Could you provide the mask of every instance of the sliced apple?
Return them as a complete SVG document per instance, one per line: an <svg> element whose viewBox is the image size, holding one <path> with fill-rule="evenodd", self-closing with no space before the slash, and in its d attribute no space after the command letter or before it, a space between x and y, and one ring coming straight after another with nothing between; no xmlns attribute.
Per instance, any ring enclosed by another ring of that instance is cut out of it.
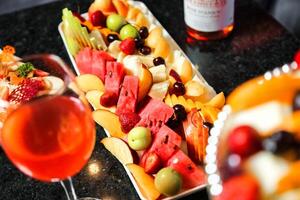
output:
<svg viewBox="0 0 300 200"><path fill-rule="evenodd" d="M159 198L160 194L160 193L156 188L154 184L154 178L146 173L145 174L144 168L140 167L139 165L133 164L126 164L127 167L135 179L141 192L146 199L151 200L155 200Z"/></svg>
<svg viewBox="0 0 300 200"><path fill-rule="evenodd" d="M101 142L105 147L108 151L109 151L124 165L133 163L133 157L131 153L131 151L127 144L122 140L118 138L112 137L108 137L103 139L102 138Z"/></svg>
<svg viewBox="0 0 300 200"><path fill-rule="evenodd" d="M178 53L177 53L174 58L175 62L173 63L173 67L172 67L179 75L182 80L183 83L185 83L191 80L192 80L193 76L194 75L192 66L190 62L182 55L178 55Z"/></svg>
<svg viewBox="0 0 300 200"><path fill-rule="evenodd" d="M91 90L95 90L104 91L104 87L103 83L100 78L99 79L96 75L90 74L84 74L76 77L76 82L80 90L81 89L83 92L87 92Z"/></svg>
<svg viewBox="0 0 300 200"><path fill-rule="evenodd" d="M168 81L169 80L165 81L158 83L153 84L148 94L151 97L155 99L163 100L165 97L168 91L169 86L170 82Z"/></svg>
<svg viewBox="0 0 300 200"><path fill-rule="evenodd" d="M88 101L92 106L94 110L98 110L101 109L110 111L114 113L115 113L116 109L116 106L110 107L105 107L100 104L100 99L104 92L97 90L90 90L92 91L88 91L85 96Z"/></svg>
<svg viewBox="0 0 300 200"><path fill-rule="evenodd" d="M115 114L109 111L100 109L93 112L93 117L95 121L109 132L110 136L115 137L122 139L124 139L127 135L122 131L118 116Z"/></svg>
<svg viewBox="0 0 300 200"><path fill-rule="evenodd" d="M154 49L154 55L155 57L159 57L159 56L164 58L166 59L169 55L171 50L170 47L169 43L166 38L165 39L162 35L162 37L155 39L157 40L156 47Z"/></svg>
<svg viewBox="0 0 300 200"><path fill-rule="evenodd" d="M223 92L221 92L214 97L207 103L204 105L215 107L221 109L222 109L223 105L224 107L225 101L225 97Z"/></svg>
<svg viewBox="0 0 300 200"><path fill-rule="evenodd" d="M163 37L162 34L162 29L160 27L156 26L156 27L152 29L149 33L149 35L146 40L145 43L146 41L146 45L154 49L154 47L155 49L158 43L159 45L158 40L159 38Z"/></svg>

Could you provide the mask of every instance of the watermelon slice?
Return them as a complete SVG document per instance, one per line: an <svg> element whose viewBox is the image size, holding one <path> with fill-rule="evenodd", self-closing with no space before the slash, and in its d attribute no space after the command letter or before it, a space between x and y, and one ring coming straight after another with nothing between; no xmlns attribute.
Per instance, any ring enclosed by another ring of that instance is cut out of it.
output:
<svg viewBox="0 0 300 200"><path fill-rule="evenodd" d="M168 159L167 165L175 170L179 173L180 173L183 179L183 187L186 188L192 188L206 183L206 177L204 171L200 168L198 168L195 164L183 151L179 150L177 150L169 160Z"/></svg>
<svg viewBox="0 0 300 200"><path fill-rule="evenodd" d="M153 152L157 155L158 155L161 161L166 164L168 160L175 152L180 147L181 143L181 136L180 136L166 125L164 125L155 136L155 137L151 146L147 151L145 151L141 158L140 166L145 167L146 161L149 155Z"/></svg>
<svg viewBox="0 0 300 200"><path fill-rule="evenodd" d="M149 151L151 152L153 151L160 157L164 164L168 159L169 159L180 146L181 142L181 137L175 132L171 129L165 125L164 125L155 136L154 140L151 147Z"/></svg>
<svg viewBox="0 0 300 200"><path fill-rule="evenodd" d="M125 73L123 65L121 63L114 61L107 61L106 66L105 86L105 92L108 92L113 93L118 97L119 97L120 87L122 83Z"/></svg>
<svg viewBox="0 0 300 200"><path fill-rule="evenodd" d="M116 113L126 112L130 112L131 113L135 112L136 105L138 96L138 92L139 78L135 76L130 75L126 75L128 76L125 76L122 86L119 98L117 105L117 109Z"/></svg>
<svg viewBox="0 0 300 200"><path fill-rule="evenodd" d="M147 103L139 112L141 119L137 125L135 126L141 126L150 128L151 131L154 136L159 130L168 120L173 114L173 108L172 108L161 101L159 100L154 99L150 99Z"/></svg>
<svg viewBox="0 0 300 200"><path fill-rule="evenodd" d="M92 74L97 75L104 83L106 72L106 62L108 61L112 61L116 60L107 53L103 51L91 50L93 49L88 48L84 48L75 56L75 60L79 70L81 74Z"/></svg>

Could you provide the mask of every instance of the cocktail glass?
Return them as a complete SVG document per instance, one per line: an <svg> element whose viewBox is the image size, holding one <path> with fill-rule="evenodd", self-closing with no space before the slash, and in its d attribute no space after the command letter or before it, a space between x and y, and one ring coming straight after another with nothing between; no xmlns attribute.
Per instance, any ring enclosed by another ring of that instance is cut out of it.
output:
<svg viewBox="0 0 300 200"><path fill-rule="evenodd" d="M1 135L1 144L7 156L18 169L25 174L40 181L51 182L60 182L64 189L69 200L85 199L96 200L96 198L78 198L76 194L73 186L71 177L79 172L87 162L91 155L95 144L95 125L92 117L90 108L81 91L77 88L73 74L62 60L58 56L45 54L24 57L21 61L32 63L35 67L63 80L63 87L50 94L41 95L25 103L15 105L7 101L1 100L0 105L2 113L5 113L2 124Z"/></svg>

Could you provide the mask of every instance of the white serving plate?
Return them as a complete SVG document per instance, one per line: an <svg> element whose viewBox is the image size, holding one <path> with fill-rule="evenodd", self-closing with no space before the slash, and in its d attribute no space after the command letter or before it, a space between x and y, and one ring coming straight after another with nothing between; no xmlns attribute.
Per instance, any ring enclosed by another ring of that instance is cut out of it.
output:
<svg viewBox="0 0 300 200"><path fill-rule="evenodd" d="M130 5L131 5L140 9L145 15L148 19L151 24L161 27L163 31L163 35L168 39L172 50L178 50L182 52L183 56L185 56L190 62L190 60L170 35L162 26L160 23L154 16L144 3L137 1L128 1ZM163 198L163 200L171 200L178 199L204 189L206 187L206 183L202 185L198 186L190 189L181 191L179 194L169 197ZM61 36L67 51L76 73L78 75L80 74L79 70L77 66L74 58L67 47L66 39L63 32L62 27L62 23L60 23L58 27L59 32ZM216 93L212 87L208 84L200 73L197 69L196 66L192 65L195 75L196 76L205 84L207 89L211 96L215 96L217 94ZM127 167L124 164L123 166L140 198L143 200L147 200L142 194L134 178ZM111 137L109 132L108 131L104 129L107 136ZM86 18L87 17L87 13L81 15Z"/></svg>

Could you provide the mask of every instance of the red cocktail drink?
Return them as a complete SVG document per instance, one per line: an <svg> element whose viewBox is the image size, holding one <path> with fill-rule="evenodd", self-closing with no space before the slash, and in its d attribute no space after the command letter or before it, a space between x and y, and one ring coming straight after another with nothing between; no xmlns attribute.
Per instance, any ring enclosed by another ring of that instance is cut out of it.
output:
<svg viewBox="0 0 300 200"><path fill-rule="evenodd" d="M44 181L57 181L65 179L72 176L80 171L89 158L94 147L95 139L95 128L91 113L88 107L82 103L79 99L73 97L63 96L49 96L44 98L38 99L23 105L18 108L10 114L4 124L2 131L2 144L9 158L22 172L34 178Z"/></svg>

